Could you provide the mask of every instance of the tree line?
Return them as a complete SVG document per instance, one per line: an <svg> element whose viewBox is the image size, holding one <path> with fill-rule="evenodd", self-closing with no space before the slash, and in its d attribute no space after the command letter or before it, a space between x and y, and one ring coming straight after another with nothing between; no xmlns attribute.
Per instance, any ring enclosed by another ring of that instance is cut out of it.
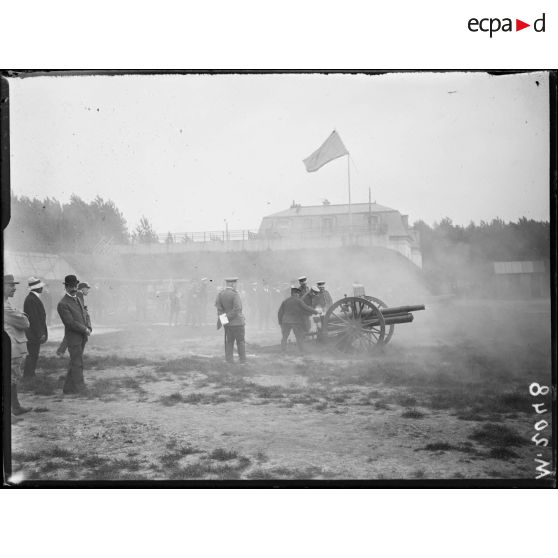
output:
<svg viewBox="0 0 558 558"><path fill-rule="evenodd" d="M432 286L438 285L442 291L448 287L459 289L459 285L476 285L480 287L486 279L493 274L493 262L506 261L550 261L550 223L546 221L537 221L521 217L517 222L505 222L501 219L497 218L489 222L481 221L478 225L472 222L467 226L456 225L448 217L431 226L422 221L414 222L414 227L420 234L420 243L423 261L423 272L428 283Z"/></svg>
<svg viewBox="0 0 558 558"><path fill-rule="evenodd" d="M537 221L525 218L521 218L516 222L505 223L502 219L496 218L489 222L483 221L478 225L472 222L467 226L454 225L450 218L444 218L439 223L435 223L432 227L422 221L415 222L414 228L419 231L423 256L435 256L438 252L461 245L466 245L470 247L470 256L493 261L503 261L542 260L549 259L550 241L550 223L546 221Z"/></svg>
<svg viewBox="0 0 558 558"><path fill-rule="evenodd" d="M5 239L8 248L14 250L58 253L75 252L92 253L100 243L126 244L131 242L148 243L159 242L158 237L147 217L143 216L135 228L130 231L124 217L113 201L104 199L98 196L89 203L73 194L68 203L62 203L54 198L47 197L42 199L11 195L11 216ZM443 268L456 259L464 263L521 260L548 260L550 248L550 223L522 218L515 222L505 222L498 218L489 222L481 221L478 225L472 222L467 226L456 225L448 217L431 226L423 221L416 222L413 227L419 231L424 267ZM167 242L173 241L169 232Z"/></svg>
<svg viewBox="0 0 558 558"><path fill-rule="evenodd" d="M149 220L144 216L135 228L130 232L125 218L112 200L106 200L99 196L90 202L85 201L76 195L72 195L68 203L62 203L54 198L48 197L42 199L11 195L10 219L5 238L8 249L19 251L29 251L55 253L70 252L90 253L103 243L126 244L130 242L158 242L158 238Z"/></svg>

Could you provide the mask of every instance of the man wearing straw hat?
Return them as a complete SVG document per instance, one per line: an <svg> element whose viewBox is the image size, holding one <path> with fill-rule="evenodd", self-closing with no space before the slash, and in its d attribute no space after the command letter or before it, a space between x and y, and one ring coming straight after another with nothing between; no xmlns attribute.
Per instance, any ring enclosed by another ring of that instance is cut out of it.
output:
<svg viewBox="0 0 558 558"><path fill-rule="evenodd" d="M32 410L21 406L18 399L17 386L17 382L20 378L22 361L27 352L25 331L29 326L29 321L26 315L22 312L13 307L8 299L14 296L18 282L14 281L14 275L4 275L4 330L10 338L11 344L11 411L13 415L20 415Z"/></svg>
<svg viewBox="0 0 558 558"><path fill-rule="evenodd" d="M79 281L75 275L69 275L65 277L64 285L66 293L58 304L57 309L65 329L65 337L70 355L70 361L68 370L63 389L64 394L80 393L86 389L83 374L83 354L86 343L91 332L87 311L80 297L77 296Z"/></svg>
<svg viewBox="0 0 558 558"><path fill-rule="evenodd" d="M48 337L48 332L46 320L46 313L44 305L41 299L41 294L45 285L40 279L31 276L28 281L29 293L24 302L24 311L28 317L30 325L26 332L28 353L25 362L23 376L23 380L29 380L34 378L41 345L47 341Z"/></svg>

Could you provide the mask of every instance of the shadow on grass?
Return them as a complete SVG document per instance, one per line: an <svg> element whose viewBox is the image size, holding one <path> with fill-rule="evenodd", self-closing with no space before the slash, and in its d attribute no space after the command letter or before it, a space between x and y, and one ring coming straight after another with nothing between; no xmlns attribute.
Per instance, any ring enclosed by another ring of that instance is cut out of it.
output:
<svg viewBox="0 0 558 558"><path fill-rule="evenodd" d="M175 392L167 396L160 396L159 401L166 406L173 406L180 403L191 404L195 405L200 404L206 405L209 404L217 404L229 402L231 400L216 393L207 394L195 392L183 396L180 392Z"/></svg>
<svg viewBox="0 0 558 558"><path fill-rule="evenodd" d="M45 375L37 375L35 378L22 380L18 385L19 391L23 393L32 393L36 395L41 395L45 396L54 395L56 392L61 390L65 379L62 377L55 380L53 377Z"/></svg>
<svg viewBox="0 0 558 558"><path fill-rule="evenodd" d="M279 402L288 407L298 404L311 406L323 402L323 399L328 399L326 391L313 387L309 389L304 387L286 387L278 385L267 386L235 377L225 376L212 384L216 389L211 392L194 392L184 395L177 391L159 398L160 403L166 406L171 406L181 403L206 405L245 401L249 400L251 404L258 405L274 402ZM346 402L346 396L337 396L335 400Z"/></svg>
<svg viewBox="0 0 558 558"><path fill-rule="evenodd" d="M41 450L33 452L12 452L12 460L22 462L40 461L41 459L58 458L62 458L66 459L74 457L75 453L57 445L54 445Z"/></svg>
<svg viewBox="0 0 558 558"><path fill-rule="evenodd" d="M156 364L154 361L140 357L122 357L115 354L103 355L93 355L85 353L84 358L84 367L91 369L103 369L119 367L147 366Z"/></svg>
<svg viewBox="0 0 558 558"><path fill-rule="evenodd" d="M113 401L118 398L110 397L120 393L124 389L131 390L142 397L147 393L141 386L140 382L134 377L125 376L121 378L102 378L89 383L87 389L81 397L84 397L88 399L101 399L107 401Z"/></svg>
<svg viewBox="0 0 558 558"><path fill-rule="evenodd" d="M210 453L209 456L211 459L219 461L227 461L237 459L239 456L238 452L232 450L228 450L221 448L217 448Z"/></svg>
<svg viewBox="0 0 558 558"><path fill-rule="evenodd" d="M425 413L422 412L417 409L413 408L412 408L403 412L401 415L402 418L417 419L421 419L425 417Z"/></svg>
<svg viewBox="0 0 558 558"><path fill-rule="evenodd" d="M143 465L141 461L135 458L121 459L112 459L96 454L77 453L55 446L42 451L30 453L23 453L13 452L12 457L14 470L23 469L30 469L29 465L34 462L37 478L52 477L54 473L64 472L64 478L70 480L140 480L145 477L136 473Z"/></svg>
<svg viewBox="0 0 558 558"><path fill-rule="evenodd" d="M496 356L480 346L471 346L466 343L458 343L453 346L443 346L436 348L415 349L407 354L394 353L375 359L374 364L354 362L350 367L341 365L336 372L325 378L323 373L312 375L309 381L341 386L371 386L380 385L399 390L405 389L409 402L402 400L394 402L407 407L418 405L422 407L437 410L455 410L463 420L494 420L497 414L510 414L530 411L530 399L524 388L526 379L534 374L530 368L526 371L523 361L506 355ZM376 398L370 391L370 397Z"/></svg>
<svg viewBox="0 0 558 558"><path fill-rule="evenodd" d="M499 424L487 423L476 429L469 437L469 438L478 442L486 446L490 446L494 448L503 448L511 446L522 446L526 444L526 440L515 430L507 426Z"/></svg>
<svg viewBox="0 0 558 558"><path fill-rule="evenodd" d="M209 453L195 448L188 448L174 449L164 454L159 458L160 466L154 468L165 478L174 480L211 478L220 479L239 479L243 471L250 466L251 460L235 451L218 448ZM193 462L184 464L180 461L190 454L200 454L199 458Z"/></svg>
<svg viewBox="0 0 558 558"><path fill-rule="evenodd" d="M504 447L498 447L496 448L492 448L488 454L488 456L497 459L506 460L519 458L520 456L514 451Z"/></svg>
<svg viewBox="0 0 558 558"><path fill-rule="evenodd" d="M472 443L467 441L458 445L456 445L446 442L436 442L428 444L422 448L415 449L415 451L422 451L441 452L452 451L464 453L469 454L475 456L483 456L484 454L480 452L474 447Z"/></svg>

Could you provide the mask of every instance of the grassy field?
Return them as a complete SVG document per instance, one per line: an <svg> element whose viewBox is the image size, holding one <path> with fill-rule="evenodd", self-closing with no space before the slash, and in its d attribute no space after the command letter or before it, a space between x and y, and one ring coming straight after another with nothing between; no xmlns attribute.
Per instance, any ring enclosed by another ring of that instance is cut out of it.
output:
<svg viewBox="0 0 558 558"><path fill-rule="evenodd" d="M313 348L301 359L291 347L289 356L281 357L277 347L279 331L247 331L249 364L229 366L222 359L222 335L211 328L127 326L115 333L93 336L86 349L85 371L89 392L81 396L62 396L61 389L67 361L54 357L55 344L47 344L40 359L37 381L21 388L21 401L35 409L12 427L13 472L18 479L62 480L251 479L435 479L534 478L537 449L531 440L538 418L530 404L551 400L529 395L530 382L550 383L550 302L522 302L448 301L443 305L431 305L411 323L398 327L393 340L383 351L367 359L348 359Z"/></svg>

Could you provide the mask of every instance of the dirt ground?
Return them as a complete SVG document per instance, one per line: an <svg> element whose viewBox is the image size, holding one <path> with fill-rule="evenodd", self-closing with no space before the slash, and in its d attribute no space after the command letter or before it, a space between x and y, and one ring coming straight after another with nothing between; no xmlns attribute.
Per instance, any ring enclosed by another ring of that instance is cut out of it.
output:
<svg viewBox="0 0 558 558"><path fill-rule="evenodd" d="M285 358L278 353L279 329L247 332L249 364L228 366L223 360L223 335L212 326L200 327L128 324L113 329L97 327L86 348L85 375L89 391L83 396L64 396L60 390L68 359L54 356L61 330L53 330L41 354L36 382L21 388L20 401L34 410L12 424L12 480L225 479L535 479L537 452L549 458L551 449L538 447L531 441L535 423L545 417L551 423L549 413L537 417L531 403L545 402L550 410L550 396L533 397L529 392L531 382L550 385L550 301L510 302L450 300L426 301L427 311L416 313L414 323L397 326L393 340L380 352L364 359L341 357L310 344L308 356L298 357L292 344ZM540 435L551 438L549 425Z"/></svg>

